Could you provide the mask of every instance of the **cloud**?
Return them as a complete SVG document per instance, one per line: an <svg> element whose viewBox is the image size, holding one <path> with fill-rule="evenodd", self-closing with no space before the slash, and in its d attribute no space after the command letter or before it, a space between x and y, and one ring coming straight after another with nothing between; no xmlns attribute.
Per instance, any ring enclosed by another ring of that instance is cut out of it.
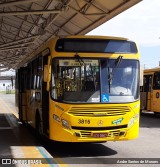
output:
<svg viewBox="0 0 160 167"><path fill-rule="evenodd" d="M125 37L135 41L140 45L143 46L156 46L160 45L160 5L159 0L143 0L141 2L115 17L109 21L105 23L89 33L87 34L90 35L97 35L116 36Z"/></svg>

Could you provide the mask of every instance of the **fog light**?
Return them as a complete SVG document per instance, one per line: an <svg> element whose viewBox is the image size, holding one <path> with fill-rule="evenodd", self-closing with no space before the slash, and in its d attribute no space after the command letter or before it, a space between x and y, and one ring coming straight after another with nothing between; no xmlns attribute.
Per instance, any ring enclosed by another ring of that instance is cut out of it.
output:
<svg viewBox="0 0 160 167"><path fill-rule="evenodd" d="M80 133L79 132L75 132L76 137L80 137Z"/></svg>
<svg viewBox="0 0 160 167"><path fill-rule="evenodd" d="M63 119L60 121L62 122L62 126L68 129L70 129L69 122Z"/></svg>
<svg viewBox="0 0 160 167"><path fill-rule="evenodd" d="M120 131L119 136L124 136L125 134L124 130L123 132L121 132Z"/></svg>
<svg viewBox="0 0 160 167"><path fill-rule="evenodd" d="M57 115L53 114L53 119L59 122L60 122L60 119Z"/></svg>

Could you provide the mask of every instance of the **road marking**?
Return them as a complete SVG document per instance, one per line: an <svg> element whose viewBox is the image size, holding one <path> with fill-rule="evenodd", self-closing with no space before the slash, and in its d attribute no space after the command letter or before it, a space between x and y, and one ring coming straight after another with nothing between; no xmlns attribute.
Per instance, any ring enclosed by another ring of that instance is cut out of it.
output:
<svg viewBox="0 0 160 167"><path fill-rule="evenodd" d="M47 152L46 151L43 147L36 147L41 154L42 156L43 154L43 156L46 160L48 164L50 164L51 167L55 167L54 166L58 167L59 166L52 156ZM52 157L53 161L52 163L51 159ZM56 165L51 164L53 163Z"/></svg>
<svg viewBox="0 0 160 167"><path fill-rule="evenodd" d="M14 115L16 115L14 116L18 118L18 113L12 109L10 107L1 97L1 100L2 104L4 104L5 107ZM5 108L5 110L6 110L6 109ZM2 105L2 106L3 106L3 105Z"/></svg>
<svg viewBox="0 0 160 167"><path fill-rule="evenodd" d="M4 110L4 113L6 113L6 120L7 119L9 124L10 124L11 127L17 127L17 124L13 121L12 120L9 115L7 115L7 113L10 114L8 113L12 113L18 120L18 115L14 110L10 108L6 102L1 98L0 102L1 100L1 106Z"/></svg>
<svg viewBox="0 0 160 167"><path fill-rule="evenodd" d="M4 103L0 98L0 109L1 107L0 113L7 113L7 109L5 108L3 103Z"/></svg>

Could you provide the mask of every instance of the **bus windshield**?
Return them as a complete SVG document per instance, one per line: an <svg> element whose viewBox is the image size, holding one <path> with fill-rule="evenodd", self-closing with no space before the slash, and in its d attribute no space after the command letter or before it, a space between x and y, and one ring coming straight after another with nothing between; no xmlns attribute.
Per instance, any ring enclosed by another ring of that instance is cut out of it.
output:
<svg viewBox="0 0 160 167"><path fill-rule="evenodd" d="M68 58L62 59L54 58L52 64L52 72L51 91L51 95L53 99L63 102L72 103L121 103L132 102L139 99L139 62L136 60L130 60L122 59L117 66L116 63L117 59L111 59L105 58L97 59L81 58L80 60L75 58Z"/></svg>

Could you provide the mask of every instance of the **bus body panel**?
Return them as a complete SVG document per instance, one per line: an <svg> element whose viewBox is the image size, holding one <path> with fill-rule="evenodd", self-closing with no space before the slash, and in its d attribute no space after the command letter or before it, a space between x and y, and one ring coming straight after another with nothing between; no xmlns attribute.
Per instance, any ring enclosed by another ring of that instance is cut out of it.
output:
<svg viewBox="0 0 160 167"><path fill-rule="evenodd" d="M148 92L147 99L147 103L148 101L147 106L147 110L151 110L151 103L152 99L151 96L152 98L151 92Z"/></svg>
<svg viewBox="0 0 160 167"><path fill-rule="evenodd" d="M75 105L71 104L63 104L55 102L54 101L50 99L50 133L49 137L51 140L62 141L81 142L85 141L89 142L104 141L126 140L133 139L138 137L138 131L137 129L139 125L139 111L140 101L135 102L130 104L104 104L103 106L100 104L94 104L76 105L76 109L77 108L85 108L86 110L90 108L94 113L94 108L99 108L99 109L102 114L106 113L110 113L107 109L107 107L118 108L125 107L129 108L127 112L121 111L123 115L111 116L76 116L68 113L75 107ZM69 129L63 127L61 121L55 121L54 119L54 115L55 115L60 118L58 119L60 120L64 119L68 121L71 126ZM93 137L94 132L95 133L100 134L104 134L108 135L106 137L98 138ZM136 117L132 125L128 128L129 124L129 121L134 118L132 117ZM80 136L76 136L76 133L80 134ZM124 132L125 133L121 135L121 131L122 133ZM118 128L113 128L116 126Z"/></svg>
<svg viewBox="0 0 160 167"><path fill-rule="evenodd" d="M160 112L160 99L159 94L160 96L160 90L153 90L153 93L151 95L151 111L158 112Z"/></svg>

